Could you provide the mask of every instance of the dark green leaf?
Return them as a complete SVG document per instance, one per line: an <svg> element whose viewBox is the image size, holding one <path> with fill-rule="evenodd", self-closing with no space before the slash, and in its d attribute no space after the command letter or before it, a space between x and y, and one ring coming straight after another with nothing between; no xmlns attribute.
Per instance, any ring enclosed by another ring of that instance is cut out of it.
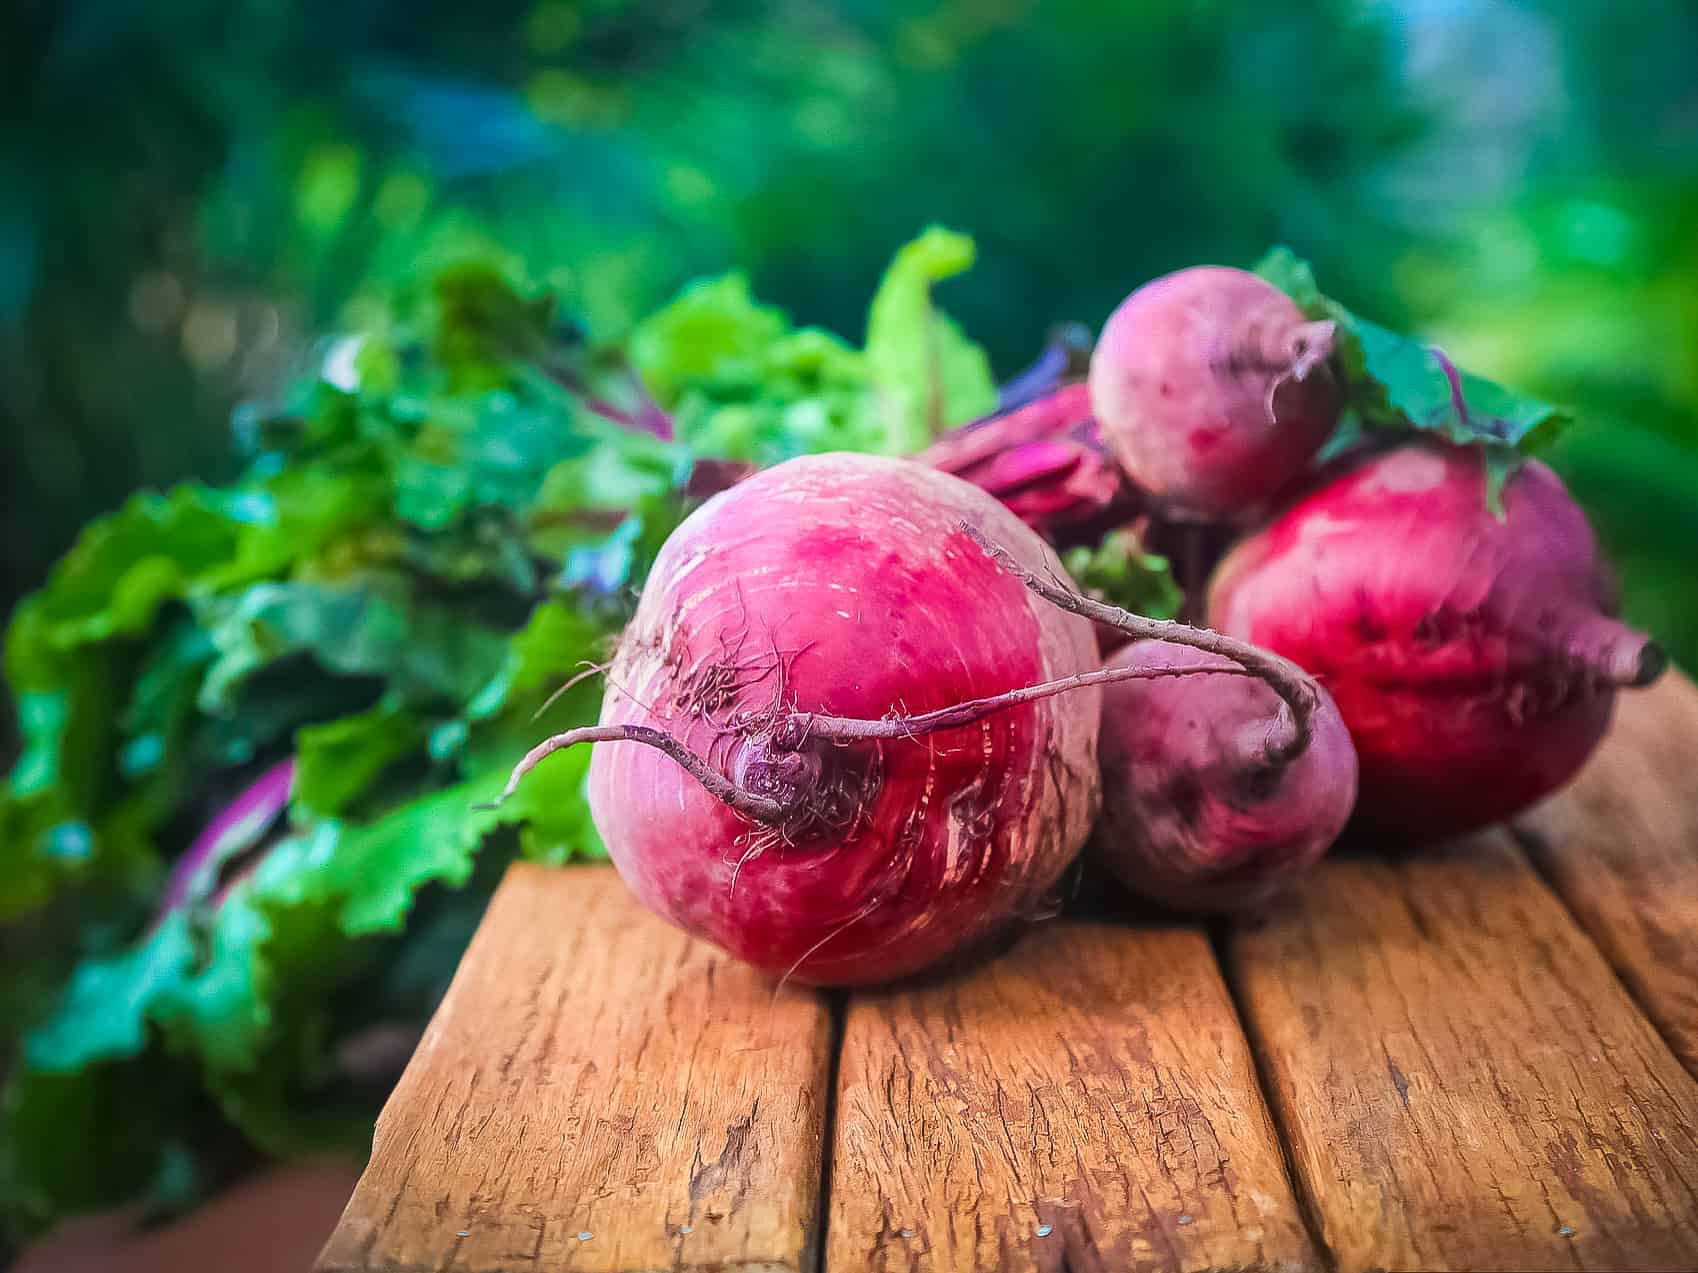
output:
<svg viewBox="0 0 1698 1273"><path fill-rule="evenodd" d="M136 1200L165 1204L181 1200L184 1162L197 1160L185 1138L205 1131L206 1107L197 1097L194 1072L159 1056L54 1073L24 1070L12 1076L0 1105L0 1238L28 1239L66 1212L92 1211Z"/></svg>
<svg viewBox="0 0 1698 1273"><path fill-rule="evenodd" d="M422 749L427 731L421 721L394 698L386 698L366 712L300 730L296 742L297 763L292 799L307 811L320 816L337 816L359 797L395 762Z"/></svg>
<svg viewBox="0 0 1698 1273"><path fill-rule="evenodd" d="M1352 329L1360 345L1367 383L1355 387L1359 395L1382 392L1396 423L1435 433L1459 444L1482 443L1530 454L1548 444L1571 419L1565 412L1546 403L1514 393L1480 377L1458 371L1438 349L1357 318ZM1363 412L1370 425L1376 422L1378 411Z"/></svg>
<svg viewBox="0 0 1698 1273"><path fill-rule="evenodd" d="M401 462L397 475L397 511L401 519L428 531L449 527L469 509L487 507L521 510L533 503L551 469L563 459L587 453L599 438L597 428L578 424L564 400L533 402L506 392L490 392L465 409L439 411Z"/></svg>
<svg viewBox="0 0 1698 1273"><path fill-rule="evenodd" d="M466 263L443 271L435 280L436 316L434 351L436 360L448 375L450 389L458 391L498 388L508 383L515 363L544 357L549 344L554 302L548 295L525 299L495 268L480 263Z"/></svg>
<svg viewBox="0 0 1698 1273"><path fill-rule="evenodd" d="M383 677L409 701L463 703L495 674L505 655L505 641L499 634L467 621L444 607L414 602L403 584L393 577L369 576L357 582L335 586L305 583L257 584L234 597L210 600L197 609L218 654L200 692L201 709L214 715L233 713L238 691L255 673L291 655L308 655L326 671L343 676Z"/></svg>
<svg viewBox="0 0 1698 1273"><path fill-rule="evenodd" d="M154 820L163 820L175 811L198 772L190 743L197 695L215 650L207 635L184 614L152 643L138 671L130 698L119 720L124 738L117 757L119 774L142 795Z"/></svg>

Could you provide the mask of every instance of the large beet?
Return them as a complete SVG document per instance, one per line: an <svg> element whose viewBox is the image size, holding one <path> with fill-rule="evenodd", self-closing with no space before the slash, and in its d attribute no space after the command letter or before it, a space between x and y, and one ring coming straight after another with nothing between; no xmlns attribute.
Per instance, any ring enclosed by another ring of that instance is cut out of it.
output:
<svg viewBox="0 0 1698 1273"><path fill-rule="evenodd" d="M808 714L883 723L1089 670L1098 662L1090 623L1044 602L982 551L961 529L970 522L1033 571L1060 571L1054 555L1014 516L979 488L913 463L851 454L796 459L750 478L702 506L673 534L660 554L610 672L602 725L658 728L708 763L713 776L769 803L739 812L682 770L674 757L649 748L598 742L590 769L589 798L596 824L621 874L651 908L761 968L819 983L876 982L920 969L1034 908L1081 846L1097 810L1096 738L1099 690L1091 688L1010 708L958 728L869 739L827 738Z"/></svg>
<svg viewBox="0 0 1698 1273"><path fill-rule="evenodd" d="M1484 462L1478 449L1421 440L1343 462L1224 560L1211 582L1207 614L1215 627L1283 654L1313 673L1331 693L1354 739L1361 766L1359 812L1364 821L1401 836L1424 837L1477 827L1508 816L1560 786L1576 771L1607 728L1616 687L1647 684L1664 666L1657 646L1607 615L1612 593L1588 523L1551 470L1534 461L1520 466L1504 487L1501 518L1488 508Z"/></svg>

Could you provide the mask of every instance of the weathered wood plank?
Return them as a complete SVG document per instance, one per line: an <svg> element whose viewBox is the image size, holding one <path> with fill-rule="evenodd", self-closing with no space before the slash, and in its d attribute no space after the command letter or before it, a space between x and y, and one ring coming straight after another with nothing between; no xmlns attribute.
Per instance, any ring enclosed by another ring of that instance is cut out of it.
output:
<svg viewBox="0 0 1698 1273"><path fill-rule="evenodd" d="M811 1265L816 1235L831 1027L825 1001L804 989L774 993L771 983L644 913L607 868L548 869L517 865L503 882L432 1024L378 1123L372 1159L318 1265L324 1271L450 1270L461 1273L528 1268L603 1272L663 1269L801 1270Z"/></svg>
<svg viewBox="0 0 1698 1273"><path fill-rule="evenodd" d="M1341 1273L1372 1269L1690 1269L1698 1266L1698 1090L1593 947L1502 831L1398 862L1343 858L1327 864L1294 907L1230 941L1229 965L1298 1175Z"/></svg>
<svg viewBox="0 0 1698 1273"><path fill-rule="evenodd" d="M826 1268L832 1273L872 1270L1066 1270L1083 1273L1160 1269L1299 1269L1317 1267L1239 1025L1205 936L1191 928L1138 929L1075 921L1038 928L1008 953L968 973L905 989L855 994L850 1003L841 1058Z"/></svg>
<svg viewBox="0 0 1698 1273"><path fill-rule="evenodd" d="M1698 686L1673 672L1648 691L1621 695L1610 735L1571 788L1518 821L1516 833L1577 919L1596 942L1691 1073L1698 1076Z"/></svg>

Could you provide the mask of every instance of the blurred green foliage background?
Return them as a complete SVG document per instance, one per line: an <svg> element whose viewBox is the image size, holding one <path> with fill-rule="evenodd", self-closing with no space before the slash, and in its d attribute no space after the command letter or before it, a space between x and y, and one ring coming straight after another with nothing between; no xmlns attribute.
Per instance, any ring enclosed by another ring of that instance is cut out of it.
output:
<svg viewBox="0 0 1698 1273"><path fill-rule="evenodd" d="M1698 667L1698 660L1698 151L1698 7L1685 0L1321 0L1298 6L1243 0L787 0L710 4L697 0L153 0L12 0L0 26L0 612L39 581L81 523L137 487L192 474L225 477L230 410L324 355L323 338L418 283L443 261L482 253L560 291L599 335L614 337L691 275L736 266L794 316L858 336L868 289L894 248L931 220L973 233L981 262L944 300L1006 375L1063 319L1098 324L1125 293L1152 274L1199 261L1247 263L1279 240L1313 260L1325 288L1363 314L1430 334L1476 370L1576 407L1582 418L1555 456L1622 566L1630 613Z"/></svg>

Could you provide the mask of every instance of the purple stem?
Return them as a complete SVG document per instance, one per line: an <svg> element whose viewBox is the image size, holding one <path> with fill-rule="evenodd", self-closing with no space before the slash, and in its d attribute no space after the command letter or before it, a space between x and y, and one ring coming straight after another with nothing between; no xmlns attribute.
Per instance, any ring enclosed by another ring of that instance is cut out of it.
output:
<svg viewBox="0 0 1698 1273"><path fill-rule="evenodd" d="M1086 368L1092 343L1089 329L1079 323L1068 323L1057 329L1036 360L999 389L998 411L989 417L1019 408L1047 394L1066 380L1082 377Z"/></svg>
<svg viewBox="0 0 1698 1273"><path fill-rule="evenodd" d="M676 436L672 418L655 402L634 372L627 368L627 378L637 398L637 407L634 412L618 406L604 398L590 393L584 383L575 373L556 365L546 365L541 370L552 382L578 397L591 412L626 429L650 434L661 440L671 440Z"/></svg>
<svg viewBox="0 0 1698 1273"><path fill-rule="evenodd" d="M258 843L271 829L288 804L296 766L293 757L271 767L216 814L174 864L160 899L160 914L170 912L191 899L203 870L217 870L219 865Z"/></svg>

